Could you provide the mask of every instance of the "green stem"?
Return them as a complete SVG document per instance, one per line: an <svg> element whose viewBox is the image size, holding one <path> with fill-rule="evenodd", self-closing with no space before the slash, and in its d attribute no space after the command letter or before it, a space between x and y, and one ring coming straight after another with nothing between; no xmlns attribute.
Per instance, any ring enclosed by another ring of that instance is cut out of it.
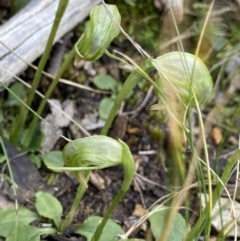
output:
<svg viewBox="0 0 240 241"><path fill-rule="evenodd" d="M96 230L93 236L91 241L98 241L100 238L103 230L106 224L112 213L122 198L125 194L126 192L122 190L121 189L115 197L108 209L104 217L99 225Z"/></svg>
<svg viewBox="0 0 240 241"><path fill-rule="evenodd" d="M36 90L39 84L42 72L45 66L49 56L59 25L63 16L69 2L69 0L60 0L58 6L58 7L52 28L47 42L45 50L42 56L37 70L33 80L32 88L27 100L27 105L30 107L32 103L35 93ZM12 130L12 132L10 138L11 142L16 143L17 143L19 137L22 130L28 114L28 109L22 108L19 115L16 120L17 124Z"/></svg>
<svg viewBox="0 0 240 241"><path fill-rule="evenodd" d="M5 156L8 169L9 173L12 186L13 190L13 191L15 198L17 197L16 184L14 180L14 179L11 166L10 161L8 157L8 154L5 147L4 142L1 136L0 137L0 143L2 147L4 155Z"/></svg>
<svg viewBox="0 0 240 241"><path fill-rule="evenodd" d="M72 222L74 215L79 204L85 191L86 191L86 187L85 186L80 184L78 187L76 195L73 203L69 212L62 223L60 227L60 231L63 232ZM90 175L90 171L85 171L85 173L84 175L87 183Z"/></svg>
<svg viewBox="0 0 240 241"><path fill-rule="evenodd" d="M134 87L138 84L141 79L143 75L143 74L138 71L140 70L135 70L130 74L124 83L121 90L117 96L104 126L101 132L101 135L106 135L120 107L123 100L127 97ZM148 72L155 68L154 67L151 62L153 60L149 59L146 59L140 66L141 69L147 73ZM152 85L154 83L153 81Z"/></svg>
<svg viewBox="0 0 240 241"><path fill-rule="evenodd" d="M224 188L236 167L236 165L240 157L240 150L237 150L229 159L221 177L222 184L221 182L218 182L212 196L213 198L212 200L213 208L214 206L218 200ZM205 208L200 214L200 216L196 223L189 233L188 232L188 236L186 240L189 241L195 240L196 237L200 235L199 229L200 230L202 230L203 223L206 221L207 217L210 214L207 214ZM208 206L207 204L206 207Z"/></svg>
<svg viewBox="0 0 240 241"><path fill-rule="evenodd" d="M72 60L75 56L75 49L73 48L67 58L64 62L56 76L51 84L48 89L43 100L42 101L37 111L37 115L41 115L42 112L47 102L47 101L58 83L59 80L69 65ZM36 125L38 120L38 117L36 116L35 115L30 125L24 144L24 148L27 148L30 142Z"/></svg>
<svg viewBox="0 0 240 241"><path fill-rule="evenodd" d="M135 170L135 163L132 156L128 146L123 142L119 140L122 146L122 159L121 163L123 168L124 174L124 179L120 190L109 207L104 217L99 225L96 230L93 236L91 241L98 241L100 238L103 230L106 224L112 213L125 194L128 190L132 182L134 176Z"/></svg>

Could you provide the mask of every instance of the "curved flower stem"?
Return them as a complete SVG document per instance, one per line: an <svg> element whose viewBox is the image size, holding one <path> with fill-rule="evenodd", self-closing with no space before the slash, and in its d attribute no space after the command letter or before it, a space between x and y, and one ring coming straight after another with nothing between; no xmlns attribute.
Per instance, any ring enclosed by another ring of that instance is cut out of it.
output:
<svg viewBox="0 0 240 241"><path fill-rule="evenodd" d="M60 227L60 230L61 232L65 230L72 222L74 215L76 212L76 210L81 200L83 195L86 190L86 186L80 184L78 187L76 195L73 203L69 212L63 221ZM85 171L84 175L86 181L87 183L90 175L90 171Z"/></svg>
<svg viewBox="0 0 240 241"><path fill-rule="evenodd" d="M141 74L139 70L136 70L129 75L129 76L124 83L121 90L118 94L116 98L112 108L107 119L105 124L101 132L101 135L106 135L114 119L114 118L118 111L122 102L129 94L132 90L139 82L142 78L143 76L146 77L143 72L148 72L155 68L154 67L151 62L151 59L146 59L140 66L140 67L143 71ZM149 80L150 78L147 79L150 81L151 81L155 88L155 82Z"/></svg>
<svg viewBox="0 0 240 241"><path fill-rule="evenodd" d="M120 140L119 141L122 146L122 152L123 150L122 159L122 165L124 173L124 179L120 190L116 196L115 197L108 209L104 217L99 225L96 230L93 236L91 241L98 241L100 238L103 230L106 224L112 213L125 194L128 190L132 182L134 176L135 168L135 164L132 156L130 151L128 147L125 143Z"/></svg>
<svg viewBox="0 0 240 241"><path fill-rule="evenodd" d="M96 230L93 236L91 241L98 241L100 238L103 230L106 224L112 213L122 198L125 194L126 192L122 190L120 190L112 202L107 211L104 217L99 225Z"/></svg>

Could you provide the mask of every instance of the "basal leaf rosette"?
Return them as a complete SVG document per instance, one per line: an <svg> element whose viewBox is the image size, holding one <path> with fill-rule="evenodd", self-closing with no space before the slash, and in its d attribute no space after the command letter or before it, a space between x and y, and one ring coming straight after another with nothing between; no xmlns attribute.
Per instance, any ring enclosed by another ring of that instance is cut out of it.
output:
<svg viewBox="0 0 240 241"><path fill-rule="evenodd" d="M212 94L213 90L213 84L212 79L207 68L200 58L188 53L178 52L171 52L152 60L152 63L159 73L160 79L158 82L164 95L166 99L174 93L176 97L178 102L186 106L191 107L197 106L196 105L193 94L194 93L198 102L200 106L205 104L210 98Z"/></svg>

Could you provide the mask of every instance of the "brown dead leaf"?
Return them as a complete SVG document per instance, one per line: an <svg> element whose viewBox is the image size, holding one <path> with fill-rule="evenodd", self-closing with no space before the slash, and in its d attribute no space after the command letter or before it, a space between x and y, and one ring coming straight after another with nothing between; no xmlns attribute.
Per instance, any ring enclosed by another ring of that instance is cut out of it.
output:
<svg viewBox="0 0 240 241"><path fill-rule="evenodd" d="M75 111L74 102L70 100L65 100L62 104L59 100L55 99L51 99L50 107L51 109L51 114L48 114L45 119L46 120L48 124L46 124L43 120L41 123L41 130L44 136L44 139L41 144L41 149L46 153L50 151L52 149L62 133L62 127L66 127L70 124L70 120L73 116ZM65 113L70 117L68 117L63 113Z"/></svg>
<svg viewBox="0 0 240 241"><path fill-rule="evenodd" d="M123 139L124 135L125 135L128 121L128 116L126 115L118 115L115 120L113 124L113 126L111 130L110 136L115 139Z"/></svg>
<svg viewBox="0 0 240 241"><path fill-rule="evenodd" d="M90 177L90 181L97 189L101 190L105 190L105 188L106 188L104 179L98 174L94 172L91 172Z"/></svg>
<svg viewBox="0 0 240 241"><path fill-rule="evenodd" d="M234 145L237 145L239 142L238 138L237 138L234 136L230 136L228 139L229 142Z"/></svg>
<svg viewBox="0 0 240 241"><path fill-rule="evenodd" d="M136 203L135 208L132 214L134 216L136 216L141 217L147 214L149 211L142 206L143 205L137 204Z"/></svg>
<svg viewBox="0 0 240 241"><path fill-rule="evenodd" d="M136 134L140 133L140 129L136 127L132 127L134 128L128 128L127 131L128 134Z"/></svg>
<svg viewBox="0 0 240 241"><path fill-rule="evenodd" d="M149 213L149 211L147 209L143 208L143 206L139 204L137 204L136 203L135 208L132 214L133 218L135 216L139 218L144 216L145 215ZM138 232L140 230L146 231L147 229L147 224L146 220L140 223L142 224L136 229L135 228L135 232Z"/></svg>
<svg viewBox="0 0 240 241"><path fill-rule="evenodd" d="M222 138L222 133L220 129L218 127L214 127L212 130L211 134L212 140L213 138L214 143L218 145L222 140L223 136Z"/></svg>
<svg viewBox="0 0 240 241"><path fill-rule="evenodd" d="M211 237L210 237L209 241L216 241L217 239L217 237L213 236Z"/></svg>
<svg viewBox="0 0 240 241"><path fill-rule="evenodd" d="M139 168L139 167L143 161L143 160L142 156L138 155L134 155L133 158L134 156L135 164L135 172L137 172Z"/></svg>

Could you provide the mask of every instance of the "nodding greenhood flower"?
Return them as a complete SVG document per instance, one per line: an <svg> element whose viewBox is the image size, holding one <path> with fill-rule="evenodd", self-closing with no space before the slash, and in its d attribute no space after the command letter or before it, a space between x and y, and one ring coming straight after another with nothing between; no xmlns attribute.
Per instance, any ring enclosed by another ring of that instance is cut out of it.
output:
<svg viewBox="0 0 240 241"><path fill-rule="evenodd" d="M101 57L109 46L111 42L120 32L120 31L106 11L103 5L99 5L92 8L90 15L90 19L85 25L84 32L82 36L75 46L76 51L78 55L77 58L84 59L90 61L96 60ZM121 16L118 9L115 5L106 5L111 14L116 22L120 23L121 19Z"/></svg>
<svg viewBox="0 0 240 241"><path fill-rule="evenodd" d="M180 52L171 52L152 60L152 63L159 73L160 79L158 83L161 87L163 94L167 97L175 93L177 100L186 106L193 107L197 105L193 97L193 91L200 106L206 103L210 98L212 94L213 90L213 82L208 70L202 60L192 54Z"/></svg>
<svg viewBox="0 0 240 241"><path fill-rule="evenodd" d="M105 136L93 136L84 138L77 139L68 143L63 150L63 158L68 170L72 172L79 182L84 185L87 186L84 175L84 171L92 170L101 169L117 165L122 165L124 172L124 181L131 176L131 181L134 174L134 161L131 153L127 145L121 140L117 141L109 137Z"/></svg>

